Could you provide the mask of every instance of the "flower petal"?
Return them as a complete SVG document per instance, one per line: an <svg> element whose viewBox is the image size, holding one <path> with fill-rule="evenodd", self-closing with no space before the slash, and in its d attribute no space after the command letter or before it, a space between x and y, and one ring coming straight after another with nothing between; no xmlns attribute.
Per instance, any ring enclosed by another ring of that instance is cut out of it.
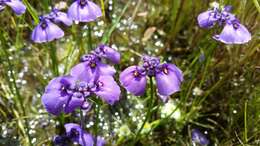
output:
<svg viewBox="0 0 260 146"><path fill-rule="evenodd" d="M206 136L201 133L198 129L193 129L192 132L192 141L198 143L202 145L208 145L209 143L209 141L206 137Z"/></svg>
<svg viewBox="0 0 260 146"><path fill-rule="evenodd" d="M63 30L58 27L58 26L51 22L49 22L48 25L47 29L46 27L47 41L51 41L55 39L58 39L64 36L64 34Z"/></svg>
<svg viewBox="0 0 260 146"><path fill-rule="evenodd" d="M104 64L101 62L97 61L95 67L90 67L89 63L87 62L83 62L78 64L72 68L70 74L75 77L81 80L88 82L93 79L95 79L99 76L104 75L109 75L113 76L115 74L116 70L112 66L105 64Z"/></svg>
<svg viewBox="0 0 260 146"><path fill-rule="evenodd" d="M118 52L114 49L108 46L104 45L100 45L96 50L96 51L101 53L101 56L107 59L113 63L115 64L119 64L120 60L120 53Z"/></svg>
<svg viewBox="0 0 260 146"><path fill-rule="evenodd" d="M99 96L105 101L111 105L112 105L117 101L119 100L120 94L121 93L120 88L114 80L112 76L100 76L97 82L99 86L98 87L97 91L95 93Z"/></svg>
<svg viewBox="0 0 260 146"><path fill-rule="evenodd" d="M93 16L94 14L95 18L95 19L102 16L102 12L99 6L92 2L93 1L88 1L88 7L90 10Z"/></svg>
<svg viewBox="0 0 260 146"><path fill-rule="evenodd" d="M175 65L171 64L163 64L162 69L160 72L156 73L155 77L159 94L164 96L168 96L180 90L180 85L183 79L182 73L181 73L180 69L178 69Z"/></svg>
<svg viewBox="0 0 260 146"><path fill-rule="evenodd" d="M105 64L101 62L97 62L97 66L99 70L99 74L102 75L109 75L113 76L116 72L115 68L112 66Z"/></svg>
<svg viewBox="0 0 260 146"><path fill-rule="evenodd" d="M93 72L89 66L87 62L82 62L84 63L80 63L71 68L70 75L75 77L79 79L79 80L83 80L84 81L89 82L94 75L93 76Z"/></svg>
<svg viewBox="0 0 260 146"><path fill-rule="evenodd" d="M83 146L92 146L94 145L94 141L92 135L87 133L81 129L81 128L78 124L72 123L68 123L64 125L65 127L67 136L71 137L73 141L78 143ZM72 133L76 130L78 135L76 137L74 133Z"/></svg>
<svg viewBox="0 0 260 146"><path fill-rule="evenodd" d="M61 77L57 77L51 80L47 86L46 85L45 92L48 92L52 90L59 90L63 87L68 87L68 89L71 85L72 87L74 83L75 85L76 80L77 82L76 78L75 78L71 76L59 76Z"/></svg>
<svg viewBox="0 0 260 146"><path fill-rule="evenodd" d="M47 41L46 37L47 39L47 35L45 30L41 28L40 24L38 25L37 25L33 31L31 36L31 40L32 40L37 43L47 42L45 41Z"/></svg>
<svg viewBox="0 0 260 146"><path fill-rule="evenodd" d="M104 146L106 143L105 139L102 137L98 136L97 139L97 146Z"/></svg>
<svg viewBox="0 0 260 146"><path fill-rule="evenodd" d="M69 113L73 112L76 108L81 108L82 104L83 106L84 101L84 97L83 96L79 97L72 96L66 105L64 111L65 113Z"/></svg>
<svg viewBox="0 0 260 146"><path fill-rule="evenodd" d="M60 22L68 26L70 26L74 23L73 22L68 16L67 13L62 12L58 11L60 12L57 12L57 15L54 19L55 22L58 23Z"/></svg>
<svg viewBox="0 0 260 146"><path fill-rule="evenodd" d="M67 95L63 96L62 95L60 91L56 90L53 90L49 92L43 94L42 98L42 102L47 111L52 114L56 115L60 114L63 110L64 105L66 104L69 98Z"/></svg>
<svg viewBox="0 0 260 146"><path fill-rule="evenodd" d="M226 44L242 44L246 43L251 40L251 35L250 33L244 25L238 23L234 24L229 24L227 23L222 31L219 35L215 35L213 38L216 40ZM236 25L235 27L233 26Z"/></svg>
<svg viewBox="0 0 260 146"><path fill-rule="evenodd" d="M59 27L48 20L46 20L47 27L44 30L41 26L43 22L40 22L33 31L31 37L31 38L34 42L39 43L47 42L51 41L55 39L58 39L64 36L64 32Z"/></svg>
<svg viewBox="0 0 260 146"><path fill-rule="evenodd" d="M19 0L12 0L4 2L6 3L6 5L10 6L14 12L18 15L20 15L24 13L26 9L26 6Z"/></svg>
<svg viewBox="0 0 260 146"><path fill-rule="evenodd" d="M217 20L214 15L215 15L215 12L212 10L208 10L210 11L203 12L200 14L199 15L197 18L198 23L200 27L205 28L209 28L213 27Z"/></svg>
<svg viewBox="0 0 260 146"><path fill-rule="evenodd" d="M68 11L68 15L71 19L75 21L86 22L94 21L94 20L102 15L101 9L94 3L90 1L87 1L87 4L85 6L81 6L78 1L76 1L69 7Z"/></svg>
<svg viewBox="0 0 260 146"><path fill-rule="evenodd" d="M85 132L84 132L82 136L80 136L79 141L78 143L83 146L93 146L94 145L94 141L92 135Z"/></svg>
<svg viewBox="0 0 260 146"><path fill-rule="evenodd" d="M127 68L120 74L120 79L119 79L121 84L126 88L126 90L133 94L137 96L143 95L145 91L146 87L146 83L147 81L146 76L141 74L140 69L140 67L136 66L131 66Z"/></svg>

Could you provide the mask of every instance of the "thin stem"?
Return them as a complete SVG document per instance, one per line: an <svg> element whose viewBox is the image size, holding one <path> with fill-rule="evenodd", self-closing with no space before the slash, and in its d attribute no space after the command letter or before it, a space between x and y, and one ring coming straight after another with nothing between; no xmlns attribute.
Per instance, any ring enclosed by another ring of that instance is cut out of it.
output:
<svg viewBox="0 0 260 146"><path fill-rule="evenodd" d="M260 6L258 2L258 0L253 0L253 2L259 13L260 13Z"/></svg>
<svg viewBox="0 0 260 146"><path fill-rule="evenodd" d="M140 128L137 132L136 136L135 137L134 144L138 141L139 137L140 134L143 129L146 122L149 121L150 117L151 117L151 113L153 106L153 100L154 96L153 98L154 93L153 93L154 91L153 86L153 82L152 77L149 78L150 82L150 97L148 101L148 107L149 105L148 110L149 111L147 111L145 119L142 124Z"/></svg>
<svg viewBox="0 0 260 146"><path fill-rule="evenodd" d="M245 105L244 110L244 138L246 144L248 140L247 137L247 102L246 100L244 107Z"/></svg>
<svg viewBox="0 0 260 146"><path fill-rule="evenodd" d="M92 49L92 41L91 30L91 26L92 25L88 24L88 51L89 53Z"/></svg>
<svg viewBox="0 0 260 146"><path fill-rule="evenodd" d="M28 11L32 17L36 25L37 23L38 25L39 21L38 15L36 11L33 7L32 7L28 1L29 0L23 0L23 1L26 6L28 10Z"/></svg>
<svg viewBox="0 0 260 146"><path fill-rule="evenodd" d="M100 0L101 4L102 14L105 18L105 9L104 0Z"/></svg>
<svg viewBox="0 0 260 146"><path fill-rule="evenodd" d="M97 104L96 103L95 110L95 118L94 133L94 146L97 146L97 142L98 132L99 116L100 106Z"/></svg>
<svg viewBox="0 0 260 146"><path fill-rule="evenodd" d="M116 27L121 19L125 13L127 9L132 1L130 0L129 0L123 9L119 17L117 17L117 18L112 24L110 28L105 34L103 37L101 42L104 44L108 42L110 37L112 34L112 33L116 28Z"/></svg>
<svg viewBox="0 0 260 146"><path fill-rule="evenodd" d="M20 91L16 84L16 79L14 74L13 69L11 62L8 57L9 55L8 51L5 48L3 49L7 60L8 65L10 72L12 80L13 78L13 82L12 82L14 87L16 96L19 103L21 107L22 111L22 115L25 116L26 116L26 111L24 106L23 105L23 101L22 97L20 93ZM29 141L29 145L32 146L31 135L30 137L29 130L29 124L27 119L25 119L26 134ZM1 34L1 42L4 45L3 41L4 42L5 42L4 38ZM2 35L2 32L0 32L1 33Z"/></svg>
<svg viewBox="0 0 260 146"><path fill-rule="evenodd" d="M85 123L84 120L85 122L82 110L80 108L80 125L82 130L84 130L85 125L84 127L85 124L83 123ZM81 132L81 137L83 141L83 145L86 145L86 142L84 138L83 132Z"/></svg>
<svg viewBox="0 0 260 146"><path fill-rule="evenodd" d="M57 57L56 50L53 44L50 44L51 48L49 50L50 55L52 63L51 62L52 67L52 71L55 76L58 76L59 74L58 65L58 61Z"/></svg>

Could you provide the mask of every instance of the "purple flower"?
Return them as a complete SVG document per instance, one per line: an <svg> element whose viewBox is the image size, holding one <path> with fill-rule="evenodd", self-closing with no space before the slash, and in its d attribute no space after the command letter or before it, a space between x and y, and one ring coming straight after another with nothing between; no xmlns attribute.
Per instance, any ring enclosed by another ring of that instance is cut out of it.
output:
<svg viewBox="0 0 260 146"><path fill-rule="evenodd" d="M112 76L100 76L98 80L96 82L97 87L95 91L94 91L97 96L101 97L101 99L102 99L111 105L112 105L117 101L119 100L120 95L121 91L120 88L114 80Z"/></svg>
<svg viewBox="0 0 260 146"><path fill-rule="evenodd" d="M120 81L122 85L123 86L127 89L126 90L133 94L137 96L143 95L145 92L147 82L146 75L141 67L137 66L131 66L127 68L120 74Z"/></svg>
<svg viewBox="0 0 260 146"><path fill-rule="evenodd" d="M226 23L225 27L224 25L224 28L220 34L218 35L213 36L214 39L218 41L222 42L226 44L243 44L249 42L251 39L251 35L250 33L245 26L241 24L236 20L233 21L229 23Z"/></svg>
<svg viewBox="0 0 260 146"><path fill-rule="evenodd" d="M102 44L100 45L95 49L95 53L100 57L103 57L107 59L113 63L115 64L119 64L120 62L120 53L118 52L114 49L108 46Z"/></svg>
<svg viewBox="0 0 260 146"><path fill-rule="evenodd" d="M82 80L88 81L99 76L105 75L109 75L113 76L116 72L116 70L112 66L105 64L102 62L102 58L106 58L107 59L113 63L119 63L120 61L120 53L115 50L109 47L104 45L100 45L99 47L94 50L91 54L83 55L85 56L81 57L81 63L78 64L72 68L70 74Z"/></svg>
<svg viewBox="0 0 260 146"><path fill-rule="evenodd" d="M68 15L72 20L82 22L88 22L96 20L97 18L102 16L102 13L100 8L94 3L88 0L75 0L75 2L69 7L68 11Z"/></svg>
<svg viewBox="0 0 260 146"><path fill-rule="evenodd" d="M13 11L18 15L20 15L24 13L26 9L26 6L19 0L0 0L0 11L4 9L6 5L12 8Z"/></svg>
<svg viewBox="0 0 260 146"><path fill-rule="evenodd" d="M112 76L101 76L97 79L88 81L80 80L72 76L63 76L52 79L45 89L45 92L42 97L42 102L47 111L52 114L57 115L62 112L69 113L73 112L77 108L81 108L84 110L89 110L90 106L91 106L88 102L88 98L91 94L95 94L103 100L111 105L118 101L120 96L120 88L114 80Z"/></svg>
<svg viewBox="0 0 260 146"><path fill-rule="evenodd" d="M172 64L166 63L160 64L160 60L158 58L146 56L144 57L143 58L143 65L142 67L138 66L131 66L125 69L120 75L120 81L122 85L126 88L126 90L133 94L137 96L142 95L144 94L147 82L147 76L151 77L155 77L156 82L158 91L160 95L164 96L168 96L180 90L180 85L183 80L183 76L181 71L179 68Z"/></svg>
<svg viewBox="0 0 260 146"><path fill-rule="evenodd" d="M181 70L173 64L165 63L166 64L162 64L159 68L160 68L160 71L155 74L155 77L159 94L161 95L168 96L180 90L180 85L183 80L183 76Z"/></svg>
<svg viewBox="0 0 260 146"><path fill-rule="evenodd" d="M226 6L222 9L217 8L219 7L214 7L213 10L209 10L198 15L198 23L200 27L205 28L212 28L217 22L220 26L224 26L224 28L220 34L213 37L216 40L226 44L242 44L246 43L251 40L251 35L250 33L244 25L240 24L239 20L232 14L229 12L232 10L232 6L228 6L230 5Z"/></svg>
<svg viewBox="0 0 260 146"><path fill-rule="evenodd" d="M81 145L82 146L93 146L94 144L94 140L95 138L90 134L83 130L78 124L72 123L67 123L69 124L65 124L66 134L67 138L68 136L72 141L77 143ZM98 136L97 139L97 146L104 146L106 142L105 141L102 137Z"/></svg>
<svg viewBox="0 0 260 146"><path fill-rule="evenodd" d="M46 16L47 17L55 23L62 23L67 26L71 26L73 23L71 19L67 16L67 13L62 12L55 8L55 9L52 10L51 13Z"/></svg>
<svg viewBox="0 0 260 146"><path fill-rule="evenodd" d="M32 40L37 43L49 42L55 40L53 39L58 39L64 36L64 34L63 30L58 27L58 26L53 23L46 17L40 17L40 22L33 31L31 37Z"/></svg>
<svg viewBox="0 0 260 146"><path fill-rule="evenodd" d="M205 28L212 28L215 24L217 20L218 20L216 15L218 15L218 13L212 10L210 10L205 12L204 12L200 14L199 15L197 19L198 19L198 23L200 27Z"/></svg>
<svg viewBox="0 0 260 146"><path fill-rule="evenodd" d="M79 92L74 92L75 86L77 79L73 77L69 76L63 76L55 78L49 82L45 89L45 92L42 97L42 102L47 111L52 114L57 115L61 113L62 112L69 113L75 110L76 108L81 106L84 102L84 95Z"/></svg>
<svg viewBox="0 0 260 146"><path fill-rule="evenodd" d="M198 129L193 129L192 132L192 141L196 143L198 143L202 145L208 145L209 143L209 141L205 135L201 133Z"/></svg>

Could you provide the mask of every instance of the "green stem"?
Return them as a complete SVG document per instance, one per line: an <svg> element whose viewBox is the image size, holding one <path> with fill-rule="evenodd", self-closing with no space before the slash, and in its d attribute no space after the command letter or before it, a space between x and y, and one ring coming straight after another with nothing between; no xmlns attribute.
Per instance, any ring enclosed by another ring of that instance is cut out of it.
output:
<svg viewBox="0 0 260 146"><path fill-rule="evenodd" d="M105 9L104 0L100 0L102 12L102 14L105 18Z"/></svg>
<svg viewBox="0 0 260 146"><path fill-rule="evenodd" d="M254 4L260 14L260 6L258 2L258 0L253 0Z"/></svg>
<svg viewBox="0 0 260 146"><path fill-rule="evenodd" d="M20 91L16 84L16 79L14 74L13 71L12 65L8 57L9 57L9 54L6 49L7 47L3 49L2 50L4 51L7 61L9 69L11 74L11 78L13 79L13 83L12 81L14 87L16 96L22 110L22 115L25 116L26 116L25 106L24 108L23 104L23 100L21 96ZM31 138L29 132L29 126L27 118L26 120L25 118L26 134L29 141L29 145L32 146ZM1 37L1 42L4 46L5 43L3 42L6 42L3 36L3 34L1 31L0 34L2 34Z"/></svg>
<svg viewBox="0 0 260 146"><path fill-rule="evenodd" d="M116 28L116 27L124 14L129 6L131 2L131 0L129 0L123 9L121 14L120 15L115 21L112 25L110 29L107 31L103 37L101 42L104 44L106 44L108 41L112 33Z"/></svg>
<svg viewBox="0 0 260 146"><path fill-rule="evenodd" d="M84 124L85 122L83 121L85 121L84 118L82 110L80 108L80 122L81 128L83 131L85 127ZM81 137L83 141L83 145L86 145L86 142L84 138L83 132L81 132Z"/></svg>
<svg viewBox="0 0 260 146"><path fill-rule="evenodd" d="M59 74L58 65L58 61L55 46L54 48L53 44L50 44L51 48L50 46L49 51L52 63L51 62L52 70L53 74L56 76L60 75Z"/></svg>
<svg viewBox="0 0 260 146"><path fill-rule="evenodd" d="M153 86L153 82L152 77L149 78L150 82L150 97L148 101L148 111L147 111L145 119L142 124L140 128L137 132L136 136L135 137L134 144L138 141L139 137L140 134L144 127L146 122L149 121L150 117L151 117L151 113L153 106L153 100L154 96L153 98L154 93L153 93L154 91Z"/></svg>
<svg viewBox="0 0 260 146"><path fill-rule="evenodd" d="M89 53L92 49L92 39L91 30L91 26L92 25L88 24L88 51Z"/></svg>
<svg viewBox="0 0 260 146"><path fill-rule="evenodd" d="M246 144L248 140L247 137L247 101L245 102L244 113L244 138Z"/></svg>
<svg viewBox="0 0 260 146"><path fill-rule="evenodd" d="M23 2L26 6L28 10L28 11L32 17L36 25L37 23L38 25L39 21L38 15L36 11L33 7L32 7L28 1L29 0L23 0Z"/></svg>
<svg viewBox="0 0 260 146"><path fill-rule="evenodd" d="M95 135L94 140L95 138L94 142L94 146L97 146L97 142L98 132L99 116L100 107L97 103L96 105L95 110L95 118L94 133L94 137Z"/></svg>

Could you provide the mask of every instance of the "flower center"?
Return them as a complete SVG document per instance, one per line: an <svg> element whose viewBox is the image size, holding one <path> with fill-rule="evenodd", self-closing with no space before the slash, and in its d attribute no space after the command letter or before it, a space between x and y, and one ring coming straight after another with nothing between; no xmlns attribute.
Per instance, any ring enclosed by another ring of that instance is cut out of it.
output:
<svg viewBox="0 0 260 146"><path fill-rule="evenodd" d="M78 137L79 135L78 129L77 131L75 128L72 128L70 132L70 137Z"/></svg>
<svg viewBox="0 0 260 146"><path fill-rule="evenodd" d="M154 57L147 56L143 57L143 68L145 69L148 76L154 76L158 67L160 63L160 59L155 57Z"/></svg>
<svg viewBox="0 0 260 146"><path fill-rule="evenodd" d="M80 6L85 7L83 6L87 5L88 1L87 3L87 0L80 0L79 3Z"/></svg>
<svg viewBox="0 0 260 146"><path fill-rule="evenodd" d="M167 68L165 68L167 67L163 68L163 72L167 75L169 72Z"/></svg>
<svg viewBox="0 0 260 146"><path fill-rule="evenodd" d="M138 77L139 75L139 73L136 69L133 73L134 77Z"/></svg>
<svg viewBox="0 0 260 146"><path fill-rule="evenodd" d="M100 81L98 83L98 87L100 87L104 86L104 83Z"/></svg>
<svg viewBox="0 0 260 146"><path fill-rule="evenodd" d="M45 21L41 23L41 27L42 29L46 29L48 25L46 21Z"/></svg>
<svg viewBox="0 0 260 146"><path fill-rule="evenodd" d="M92 62L91 61L90 66L91 68L95 68L96 67L96 63Z"/></svg>
<svg viewBox="0 0 260 146"><path fill-rule="evenodd" d="M234 29L238 29L239 28L239 24L237 23L233 23L233 27Z"/></svg>

